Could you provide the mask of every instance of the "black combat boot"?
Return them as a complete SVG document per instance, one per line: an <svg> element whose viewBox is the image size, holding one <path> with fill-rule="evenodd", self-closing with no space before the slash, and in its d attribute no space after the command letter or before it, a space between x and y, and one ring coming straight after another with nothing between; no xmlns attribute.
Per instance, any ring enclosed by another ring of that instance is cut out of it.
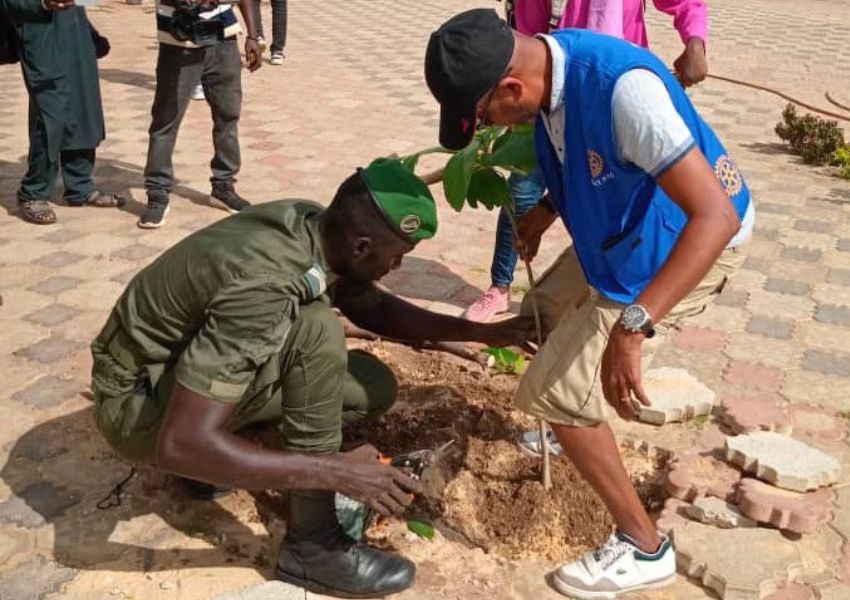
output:
<svg viewBox="0 0 850 600"><path fill-rule="evenodd" d="M290 494L289 517L287 523L287 533L275 571L277 578L316 593L345 598L374 598L402 591L412 585L415 575L415 565L405 558L356 542L346 535L336 518L333 492L314 490L292 490Z"/></svg>

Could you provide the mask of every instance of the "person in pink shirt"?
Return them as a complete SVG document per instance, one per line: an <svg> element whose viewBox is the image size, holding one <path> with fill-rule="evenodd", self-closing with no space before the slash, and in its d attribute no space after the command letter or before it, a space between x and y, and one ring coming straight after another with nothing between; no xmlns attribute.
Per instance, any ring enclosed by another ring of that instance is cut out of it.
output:
<svg viewBox="0 0 850 600"><path fill-rule="evenodd" d="M648 47L648 38L644 18L644 0L505 0L509 23L522 34L535 35L557 29L570 28L588 29L625 39L643 47ZM707 36L708 19L706 3L701 0L652 0L658 10L673 16L674 24L685 47L673 65L678 78L685 88L700 82L706 77L708 70L705 47ZM508 311L510 304L510 288L518 256L513 246L513 230L508 216L502 210L497 227L495 248L491 269L491 285L462 315L471 321L488 322L496 315ZM545 191L542 174L537 170L526 176L513 176L509 179L518 217L537 204Z"/></svg>

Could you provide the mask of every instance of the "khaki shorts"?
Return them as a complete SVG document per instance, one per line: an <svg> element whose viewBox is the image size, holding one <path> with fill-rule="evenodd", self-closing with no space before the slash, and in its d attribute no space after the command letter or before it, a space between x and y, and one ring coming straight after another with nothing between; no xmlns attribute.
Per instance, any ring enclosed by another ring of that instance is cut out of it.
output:
<svg viewBox="0 0 850 600"><path fill-rule="evenodd" d="M536 287L543 328L548 337L521 380L517 393L516 404L521 410L548 422L573 426L589 426L608 420L615 413L603 396L599 379L602 357L608 341L609 333L617 321L625 305L606 299L588 287L572 246L558 258L537 283ZM642 369L647 369L657 348L664 340L671 327L676 327L682 319L699 314L720 294L727 281L743 263L747 248L742 245L723 252L704 279L656 327L658 334L643 344ZM532 314L531 294L527 294L522 306L521 314Z"/></svg>

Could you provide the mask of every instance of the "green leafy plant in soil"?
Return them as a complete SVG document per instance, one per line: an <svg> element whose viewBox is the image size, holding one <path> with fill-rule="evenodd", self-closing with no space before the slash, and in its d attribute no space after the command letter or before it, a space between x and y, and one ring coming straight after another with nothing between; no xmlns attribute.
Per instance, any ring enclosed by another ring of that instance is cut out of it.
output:
<svg viewBox="0 0 850 600"><path fill-rule="evenodd" d="M433 147L399 159L407 169L414 171L421 156L436 153L451 153L442 173L442 184L447 201L454 210L460 212L466 206L473 208L483 207L489 210L496 208L504 209L516 232L516 212L507 177L513 173L527 175L536 165L536 155L534 147L534 128L530 125L520 125L509 128L498 126L485 127L477 130L470 144L465 148L453 153L441 147ZM534 278L530 263L525 261L537 332L537 342L541 342L540 316L534 291ZM546 489L551 488L548 447L542 423L540 423L541 435L544 440L542 481ZM503 362L504 368L517 368L519 360Z"/></svg>
<svg viewBox="0 0 850 600"><path fill-rule="evenodd" d="M487 347L484 352L493 358L490 368L500 374L518 375L524 373L526 366L526 362L524 357L520 354L508 348Z"/></svg>
<svg viewBox="0 0 850 600"><path fill-rule="evenodd" d="M798 116L796 109L792 104L788 104L782 114L783 120L775 126L775 131L782 140L787 143L792 152L800 155L804 162L808 164L819 165L830 164L837 166L839 159L836 153L842 150L847 153L847 145L844 138L844 133L836 121L826 120L811 114ZM846 163L850 169L850 156Z"/></svg>
<svg viewBox="0 0 850 600"><path fill-rule="evenodd" d="M840 148L834 152L833 164L838 167L840 176L845 179L850 179L850 145Z"/></svg>

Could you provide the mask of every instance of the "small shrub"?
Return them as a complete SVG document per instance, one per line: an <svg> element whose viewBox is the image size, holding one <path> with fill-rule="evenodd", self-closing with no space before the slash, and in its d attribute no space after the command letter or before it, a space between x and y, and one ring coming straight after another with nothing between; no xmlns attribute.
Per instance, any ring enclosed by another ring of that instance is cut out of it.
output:
<svg viewBox="0 0 850 600"><path fill-rule="evenodd" d="M850 145L840 148L834 152L833 164L838 167L840 176L846 179L850 179Z"/></svg>
<svg viewBox="0 0 850 600"><path fill-rule="evenodd" d="M846 147L843 131L838 125L836 121L828 121L816 116L809 114L798 116L795 108L792 104L788 104L782 114L784 120L777 125L775 131L780 138L787 143L793 152L800 155L806 164L821 165L836 161L835 152Z"/></svg>

